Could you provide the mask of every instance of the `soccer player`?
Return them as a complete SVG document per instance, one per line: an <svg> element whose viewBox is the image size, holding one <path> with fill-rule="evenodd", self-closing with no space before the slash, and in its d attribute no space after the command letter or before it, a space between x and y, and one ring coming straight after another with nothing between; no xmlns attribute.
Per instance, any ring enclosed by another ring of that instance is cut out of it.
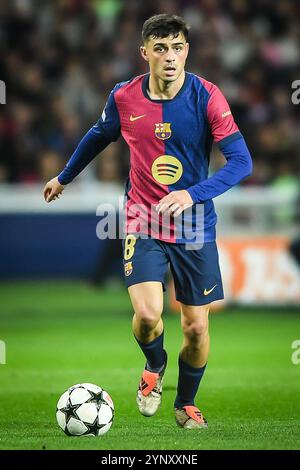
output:
<svg viewBox="0 0 300 470"><path fill-rule="evenodd" d="M45 185L44 198L48 202L57 198L68 184L111 142L117 140L121 133L130 148L130 171L126 192L126 237L124 241L124 275L134 312L133 321L133 334L146 359L146 363L137 392L138 410L145 416L153 416L161 403L163 377L167 363L167 354L164 348L164 328L162 319L164 278L169 264L173 275L177 299L181 306L181 322L184 339L178 360L179 374L174 408L177 425L188 429L205 427L208 423L195 403L195 397L206 367L209 349L209 336L208 317L211 302L224 298L215 237L216 216L212 199L223 193L249 175L252 170L251 158L244 139L235 123L228 104L218 87L201 77L185 71L185 63L189 52L188 35L189 28L182 18L174 15L160 14L150 18L143 24L141 54L149 66L149 73L118 84L113 88L101 117L83 138L63 171ZM210 149L214 139L228 162L212 176L208 177Z"/></svg>

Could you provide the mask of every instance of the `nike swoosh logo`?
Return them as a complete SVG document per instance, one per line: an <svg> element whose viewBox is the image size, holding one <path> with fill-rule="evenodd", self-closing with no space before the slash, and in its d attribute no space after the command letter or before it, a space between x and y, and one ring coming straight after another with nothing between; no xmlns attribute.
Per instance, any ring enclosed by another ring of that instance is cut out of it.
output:
<svg viewBox="0 0 300 470"><path fill-rule="evenodd" d="M134 116L130 115L130 121L133 122L137 120L146 116L146 114L145 114L138 116Z"/></svg>
<svg viewBox="0 0 300 470"><path fill-rule="evenodd" d="M208 291L205 287L204 294L205 296L209 295L217 286L216 284L215 286L214 286L209 290Z"/></svg>

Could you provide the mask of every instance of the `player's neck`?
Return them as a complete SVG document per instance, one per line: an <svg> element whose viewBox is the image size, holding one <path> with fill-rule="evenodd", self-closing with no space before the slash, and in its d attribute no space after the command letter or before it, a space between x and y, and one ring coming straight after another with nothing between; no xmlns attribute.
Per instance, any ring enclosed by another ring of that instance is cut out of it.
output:
<svg viewBox="0 0 300 470"><path fill-rule="evenodd" d="M149 88L148 93L150 98L155 100L156 99L171 99L175 97L182 87L184 83L185 77L185 71L183 71L176 81L172 82L166 82L150 74L149 83Z"/></svg>

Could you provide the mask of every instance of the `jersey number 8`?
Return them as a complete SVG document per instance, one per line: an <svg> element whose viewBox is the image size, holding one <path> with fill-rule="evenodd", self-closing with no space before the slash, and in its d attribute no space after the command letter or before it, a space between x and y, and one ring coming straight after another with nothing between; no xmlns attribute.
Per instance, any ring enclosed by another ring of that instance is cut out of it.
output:
<svg viewBox="0 0 300 470"><path fill-rule="evenodd" d="M134 234L128 234L125 240L124 259L125 260L127 261L131 259L134 254L135 246L137 240Z"/></svg>

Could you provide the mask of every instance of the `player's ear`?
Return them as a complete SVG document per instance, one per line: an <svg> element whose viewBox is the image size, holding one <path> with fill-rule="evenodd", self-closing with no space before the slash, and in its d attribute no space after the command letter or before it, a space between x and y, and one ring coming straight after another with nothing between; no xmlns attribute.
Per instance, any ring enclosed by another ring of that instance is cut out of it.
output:
<svg viewBox="0 0 300 470"><path fill-rule="evenodd" d="M146 59L147 63L149 60L145 46L140 46L140 49L141 55L145 61Z"/></svg>
<svg viewBox="0 0 300 470"><path fill-rule="evenodd" d="M186 43L186 58L188 56L189 50L189 43Z"/></svg>

